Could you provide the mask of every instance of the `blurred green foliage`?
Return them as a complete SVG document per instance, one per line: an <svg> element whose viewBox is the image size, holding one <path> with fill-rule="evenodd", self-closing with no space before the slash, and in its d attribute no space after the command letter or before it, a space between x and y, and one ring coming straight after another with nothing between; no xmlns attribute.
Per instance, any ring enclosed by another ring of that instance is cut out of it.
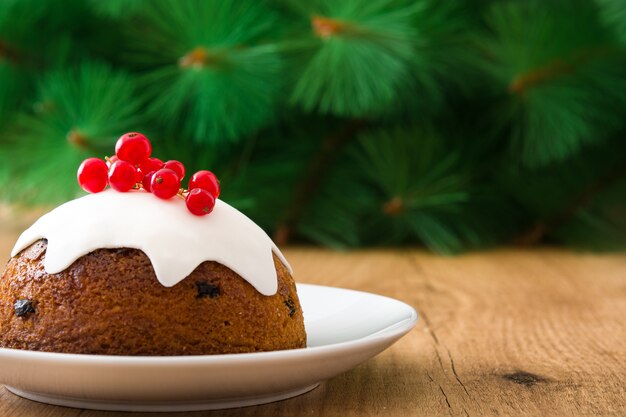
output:
<svg viewBox="0 0 626 417"><path fill-rule="evenodd" d="M2 0L0 4L0 200L52 205L82 194L75 182L75 170L83 157L110 155L117 136L129 130L143 131L153 140L156 156L184 161L189 171L211 168L221 177L224 199L248 214L279 241L311 241L333 247L421 244L444 254L499 244L548 242L595 249L618 249L626 246L626 4L623 0L463 0L448 2L433 0L236 0L114 0L102 1Z"/></svg>

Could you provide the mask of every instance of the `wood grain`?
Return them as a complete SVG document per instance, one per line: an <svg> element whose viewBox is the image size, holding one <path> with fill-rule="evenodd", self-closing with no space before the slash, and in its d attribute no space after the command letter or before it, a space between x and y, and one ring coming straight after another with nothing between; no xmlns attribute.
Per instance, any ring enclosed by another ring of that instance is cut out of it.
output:
<svg viewBox="0 0 626 417"><path fill-rule="evenodd" d="M285 251L296 272L298 281L369 291L400 299L416 307L421 315L418 327L384 353L351 371L328 381L312 392L293 399L257 407L192 414L199 416L447 416L514 415L519 416L626 416L626 258L625 254L593 255L552 249L506 250L470 254L452 258L440 257L417 250L364 251L344 253L308 248L292 248ZM0 388L0 416L98 417L163 415L87 411L43 405L19 398ZM20 227L9 227L0 225L0 261L5 262Z"/></svg>

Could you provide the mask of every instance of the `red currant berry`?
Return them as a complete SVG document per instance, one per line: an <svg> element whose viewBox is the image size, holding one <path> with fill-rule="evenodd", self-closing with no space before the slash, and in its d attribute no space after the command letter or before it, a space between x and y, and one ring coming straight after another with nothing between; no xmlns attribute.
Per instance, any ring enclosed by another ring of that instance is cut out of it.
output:
<svg viewBox="0 0 626 417"><path fill-rule="evenodd" d="M142 185L145 191L151 192L151 183L152 177L156 171L151 171L143 177L142 181Z"/></svg>
<svg viewBox="0 0 626 417"><path fill-rule="evenodd" d="M143 173L149 173L149 172L158 170L164 167L164 164L160 159L156 158L147 158L139 164L139 167Z"/></svg>
<svg viewBox="0 0 626 417"><path fill-rule="evenodd" d="M118 191L123 192L129 191L136 184L136 168L131 163L121 160L119 160L112 164L109 170L109 182L112 188Z"/></svg>
<svg viewBox="0 0 626 417"><path fill-rule="evenodd" d="M186 205L189 211L193 214L199 216L203 216L211 213L215 205L215 197L207 191L203 189L199 188L195 188L189 192L186 198Z"/></svg>
<svg viewBox="0 0 626 417"><path fill-rule="evenodd" d="M180 188L180 181L176 173L170 169L164 168L155 172L152 176L150 187L152 193L156 196L163 199L168 199L176 195Z"/></svg>
<svg viewBox="0 0 626 417"><path fill-rule="evenodd" d="M150 160L154 158L149 158L140 163L137 167L137 178L138 178L137 182L142 182L144 177L148 173L153 172L163 167L162 163L158 164L151 161Z"/></svg>
<svg viewBox="0 0 626 417"><path fill-rule="evenodd" d="M145 175L140 168L135 168L135 183L142 183L143 179Z"/></svg>
<svg viewBox="0 0 626 417"><path fill-rule="evenodd" d="M107 165L104 161L97 158L88 158L82 162L78 169L77 176L78 182L82 189L90 193L97 193L102 191L106 188L108 181L108 169Z"/></svg>
<svg viewBox="0 0 626 417"><path fill-rule="evenodd" d="M129 162L134 165L139 164L150 156L152 149L150 142L143 134L134 132L123 134L117 141L115 148L117 157L121 160Z"/></svg>
<svg viewBox="0 0 626 417"><path fill-rule="evenodd" d="M189 189L190 191L197 188L203 189L207 191L211 194L216 198L220 196L220 186L219 181L215 175L210 171L202 170L197 172L190 178L189 183Z"/></svg>
<svg viewBox="0 0 626 417"><path fill-rule="evenodd" d="M175 160L172 160L165 162L164 167L173 171L177 174L180 181L184 178L185 174L185 169L184 165L180 162Z"/></svg>

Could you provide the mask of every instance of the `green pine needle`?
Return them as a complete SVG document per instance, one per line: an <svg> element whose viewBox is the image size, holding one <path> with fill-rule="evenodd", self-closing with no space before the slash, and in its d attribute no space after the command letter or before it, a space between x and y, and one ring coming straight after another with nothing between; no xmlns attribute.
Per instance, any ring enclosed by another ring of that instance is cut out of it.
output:
<svg viewBox="0 0 626 417"><path fill-rule="evenodd" d="M593 3L583 0L574 2L562 1L531 1L504 1L493 6L488 17L491 35L481 41L488 59L486 67L500 86L499 94L506 100L499 117L509 119L511 126L511 140L514 153L525 165L538 166L557 160L563 160L576 153L586 144L597 143L607 134L623 125L623 116L615 112L606 112L607 108L624 108L626 104L626 87L625 54L599 22L597 11Z"/></svg>
<svg viewBox="0 0 626 417"><path fill-rule="evenodd" d="M596 0L600 7L602 19L606 22L608 26L613 28L621 42L626 45L626 2L623 0Z"/></svg>
<svg viewBox="0 0 626 417"><path fill-rule="evenodd" d="M219 174L223 188L222 198L245 212L264 229L334 247L421 244L443 253L507 242L554 243L594 249L626 248L626 150L623 139L626 126L626 4L623 0L275 0L269 1L171 0L0 0L0 200L50 205L83 194L76 182L76 169L84 157L111 155L115 139L124 131L140 130L152 138L155 157L181 160L190 172L207 168Z"/></svg>
<svg viewBox="0 0 626 417"><path fill-rule="evenodd" d="M483 184L461 159L462 148L443 139L431 129L395 129L366 134L348 151L348 160L342 162L333 177L343 180L329 182L303 222L299 230L308 237L322 243L337 246L346 246L378 243L395 244L417 241L440 253L454 253L466 248L490 245L507 236L516 217L508 198L495 188ZM333 211L324 227L320 215ZM506 210L508 219L498 214Z"/></svg>
<svg viewBox="0 0 626 417"><path fill-rule="evenodd" d="M324 246L336 249L344 249L364 245L360 221L363 215L363 207L369 207L376 203L370 191L362 182L358 181L358 171L352 162L343 158L334 170L328 173L328 178L324 186L312 200L311 204L307 206L297 226L297 233L308 240Z"/></svg>
<svg viewBox="0 0 626 417"><path fill-rule="evenodd" d="M303 166L299 159L293 158L293 154L305 154L303 147L296 145L287 152L281 143L270 138L259 139L258 145L248 161L239 161L241 165L232 170L225 171L220 180L224 190L223 199L242 211L268 232L274 229L284 214L284 209L290 201L298 181L302 175ZM273 151L271 155L266 152Z"/></svg>
<svg viewBox="0 0 626 417"><path fill-rule="evenodd" d="M590 150L584 154L559 163L533 170L526 168L509 166L503 169L497 178L500 182L502 189L509 193L528 214L527 230L542 230L546 240L583 248L596 249L614 249L626 246L626 164L626 148L619 137L609 142L607 147Z"/></svg>
<svg viewBox="0 0 626 417"><path fill-rule="evenodd" d="M136 51L132 58L142 66L152 69L143 79L151 98L148 112L170 124L181 122L184 132L198 142L211 143L236 140L255 131L272 120L282 84L282 60L274 46L267 37L276 19L275 14L267 9L260 2L249 0L235 2L209 1L155 1L142 15L144 20L142 24L133 26L133 36L137 39Z"/></svg>
<svg viewBox="0 0 626 417"><path fill-rule="evenodd" d="M111 18L127 18L135 14L142 9L146 2L145 0L108 0L104 1L98 0L90 0L91 7L98 13Z"/></svg>
<svg viewBox="0 0 626 417"><path fill-rule="evenodd" d="M394 0L349 0L345 1L319 0L300 5L299 10L303 22L311 26L319 38L318 46L300 74L292 93L291 102L308 111L316 110L340 116L363 117L371 116L391 105L409 75L409 63L412 58L416 30L411 23L424 2L401 2Z"/></svg>
<svg viewBox="0 0 626 417"><path fill-rule="evenodd" d="M4 42L22 44L33 38L28 33L32 30L47 11L50 6L45 1L39 0L2 0L0 8L0 40Z"/></svg>
<svg viewBox="0 0 626 417"><path fill-rule="evenodd" d="M626 177L619 181L596 198L587 206L578 211L573 219L552 232L551 238L572 247L591 250L619 251L626 247L626 192Z"/></svg>
<svg viewBox="0 0 626 417"><path fill-rule="evenodd" d="M366 172L368 181L376 188L378 204L370 208L367 218L367 240L379 240L368 230L387 230L390 244L417 238L430 248L441 253L456 252L468 246L488 240L490 236L481 236L474 228L477 224L467 222L475 192L471 174L462 164L460 149L449 149L443 140L433 132L416 130L408 131L398 130L391 133L384 132L363 137L360 142L360 149L356 155L360 166L371 166Z"/></svg>
<svg viewBox="0 0 626 417"><path fill-rule="evenodd" d="M470 46L469 34L477 21L475 1L461 1L449 2L434 0L420 0L423 5L413 19L416 32L414 39L414 51L410 63L410 76L398 93L398 97L392 106L388 106L387 111L390 115L399 115L413 120L416 114L435 114L450 105L452 99L461 94L469 95L471 88L481 76L474 51Z"/></svg>
<svg viewBox="0 0 626 417"><path fill-rule="evenodd" d="M103 157L111 152L117 137L123 132L137 129L139 120L138 115L142 103L134 96L135 82L129 75L112 70L103 64L85 63L78 68L54 72L46 76L39 85L38 99L33 114L23 114L17 118L15 125L6 133L8 142L0 151L0 166L5 175L0 175L6 182L0 184L3 190L2 200L19 200L30 203L51 203L63 201L82 193L76 182L76 170L83 159L90 156Z"/></svg>
<svg viewBox="0 0 626 417"><path fill-rule="evenodd" d="M4 87L0 89L0 126L5 126L11 115L18 107L20 104L20 99L25 89L25 79L21 75L19 71L11 65L0 61L0 85ZM0 136L0 143L2 142L2 138Z"/></svg>

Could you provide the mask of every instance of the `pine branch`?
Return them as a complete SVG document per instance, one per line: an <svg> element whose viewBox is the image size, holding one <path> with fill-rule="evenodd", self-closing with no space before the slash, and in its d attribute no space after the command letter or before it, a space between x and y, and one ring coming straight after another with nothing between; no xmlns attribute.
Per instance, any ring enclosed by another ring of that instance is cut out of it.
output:
<svg viewBox="0 0 626 417"><path fill-rule="evenodd" d="M274 235L274 239L278 245L283 245L288 243L301 216L311 199L316 194L318 189L325 179L337 155L347 142L354 138L356 134L366 127L366 123L362 120L354 119L346 122L339 129L328 136L322 141L318 153L313 157L309 163L308 173L303 180L297 187L293 199L288 206L284 217L277 227Z"/></svg>
<svg viewBox="0 0 626 417"><path fill-rule="evenodd" d="M590 250L623 250L626 246L626 196L624 192L626 188L626 176L601 193L586 207L580 210L573 219L552 232L549 239L572 247Z"/></svg>
<svg viewBox="0 0 626 417"><path fill-rule="evenodd" d="M224 193L223 199L241 210L269 233L270 235L282 217L284 210L293 199L294 190L304 174L306 167L304 163L317 148L316 135L318 129L314 126L310 126L303 120L292 120L293 126L286 124L263 130L241 147L231 147L218 158ZM284 137L289 137L290 143L285 147Z"/></svg>
<svg viewBox="0 0 626 417"><path fill-rule="evenodd" d="M96 12L108 17L117 19L122 18L127 18L139 12L146 2L145 0L108 0L104 1L98 0L89 0L90 5Z"/></svg>
<svg viewBox="0 0 626 417"><path fill-rule="evenodd" d="M469 247L481 247L492 244L510 233L517 214L509 199L477 174L480 164L473 166L459 157L464 154L461 143L444 138L432 129L424 128L407 129L383 129L360 136L358 140L349 144L332 170L332 180L328 180L312 195L311 200L298 225L299 233L317 242L336 247L382 244L399 244L420 242L439 253L453 253Z"/></svg>
<svg viewBox="0 0 626 417"><path fill-rule="evenodd" d="M277 18L275 13L261 2L246 0L236 2L206 1L160 1L150 2L140 15L142 23L131 28L134 52L129 58L142 70L148 70L142 79L145 90L150 97L148 112L171 126L182 124L181 130L198 143L236 142L273 121L283 84L283 61L275 44L271 40L272 30Z"/></svg>
<svg viewBox="0 0 626 417"><path fill-rule="evenodd" d="M454 100L461 96L473 96L476 82L483 77L470 39L473 31L479 21L480 7L476 7L477 0L467 1L444 2L436 0L422 0L422 7L413 20L413 24L417 31L413 41L414 49L409 65L409 78L399 92L397 100L385 111L388 120L410 120L414 123L416 115L432 117L452 105Z"/></svg>
<svg viewBox="0 0 626 417"><path fill-rule="evenodd" d="M24 71L17 68L13 65L0 62L0 132L7 127L8 122L14 114L22 107L25 97L29 91L28 87L30 79L30 75ZM4 138L0 134L0 147Z"/></svg>
<svg viewBox="0 0 626 417"><path fill-rule="evenodd" d="M538 167L573 156L585 146L597 144L607 135L623 126L623 117L610 109L626 107L626 93L625 54L612 35L601 23L596 6L592 2L577 0L573 3L559 0L548 2L529 0L494 3L487 18L489 32L480 42L486 57L484 68L500 86L499 118L508 123L509 141L513 157L528 167Z"/></svg>
<svg viewBox="0 0 626 417"><path fill-rule="evenodd" d="M9 61L14 64L18 64L21 60L20 54L17 50L7 43L0 39L0 61L4 60Z"/></svg>
<svg viewBox="0 0 626 417"><path fill-rule="evenodd" d="M553 82L561 77L570 75L574 73L582 66L591 61L607 56L610 52L608 48L604 47L599 47L577 51L569 57L565 59L555 59L544 66L527 71L518 75L511 80L508 89L511 93L522 95L532 88L545 83Z"/></svg>
<svg viewBox="0 0 626 417"><path fill-rule="evenodd" d="M626 45L626 3L622 0L596 0L601 10L601 16L608 27L611 27L623 45Z"/></svg>
<svg viewBox="0 0 626 417"><path fill-rule="evenodd" d="M422 244L442 254L510 241L524 229L526 243L546 241L575 246L620 248L626 246L626 149L622 142L626 119L626 9L624 0L275 0L270 2L251 0L64 0L62 5L45 0L0 0L0 199L30 203L56 203L82 194L75 181L76 167L84 157L104 154L123 130L142 130L156 142L156 156L181 159L190 170L208 168L220 174L226 199L271 233L282 243L301 237L333 248L372 245Z"/></svg>
<svg viewBox="0 0 626 417"><path fill-rule="evenodd" d="M382 131L361 137L354 155L364 181L368 183L373 193L372 205L364 210L357 221L361 228L362 242L373 242L395 244L417 241L440 253L454 253L468 247L482 247L494 243L509 231L516 218L515 212L505 197L479 175L481 164L472 164L464 144L443 136L431 127L424 126L411 129L397 129L390 131ZM509 213L506 219L498 214L503 212Z"/></svg>
<svg viewBox="0 0 626 417"><path fill-rule="evenodd" d="M571 221L577 214L587 208L594 200L600 194L611 187L626 176L626 161L621 161L596 181L590 184L586 187L577 195L576 195L561 209L548 218L538 221L526 232L514 239L514 242L524 246L537 244L541 242L554 231Z"/></svg>
<svg viewBox="0 0 626 417"><path fill-rule="evenodd" d="M53 71L45 76L39 83L35 111L19 113L4 133L4 142L0 152L0 185L3 190L1 199L12 201L18 200L29 203L43 203L60 202L81 193L76 183L76 169L84 158L92 156L104 156L121 133L131 130L139 130L141 101L134 93L136 85L134 79L126 73L115 71L103 64L88 62L78 68Z"/></svg>
<svg viewBox="0 0 626 417"><path fill-rule="evenodd" d="M423 6L423 1L418 2L383 0L348 0L339 2L331 0L321 0L292 6L296 11L296 17L302 25L298 34L303 39L315 38L314 47L306 51L299 51L302 58L299 74L292 92L290 102L308 111L317 111L321 113L354 118L365 118L375 116L393 102L409 75L416 31L411 23L416 14Z"/></svg>

